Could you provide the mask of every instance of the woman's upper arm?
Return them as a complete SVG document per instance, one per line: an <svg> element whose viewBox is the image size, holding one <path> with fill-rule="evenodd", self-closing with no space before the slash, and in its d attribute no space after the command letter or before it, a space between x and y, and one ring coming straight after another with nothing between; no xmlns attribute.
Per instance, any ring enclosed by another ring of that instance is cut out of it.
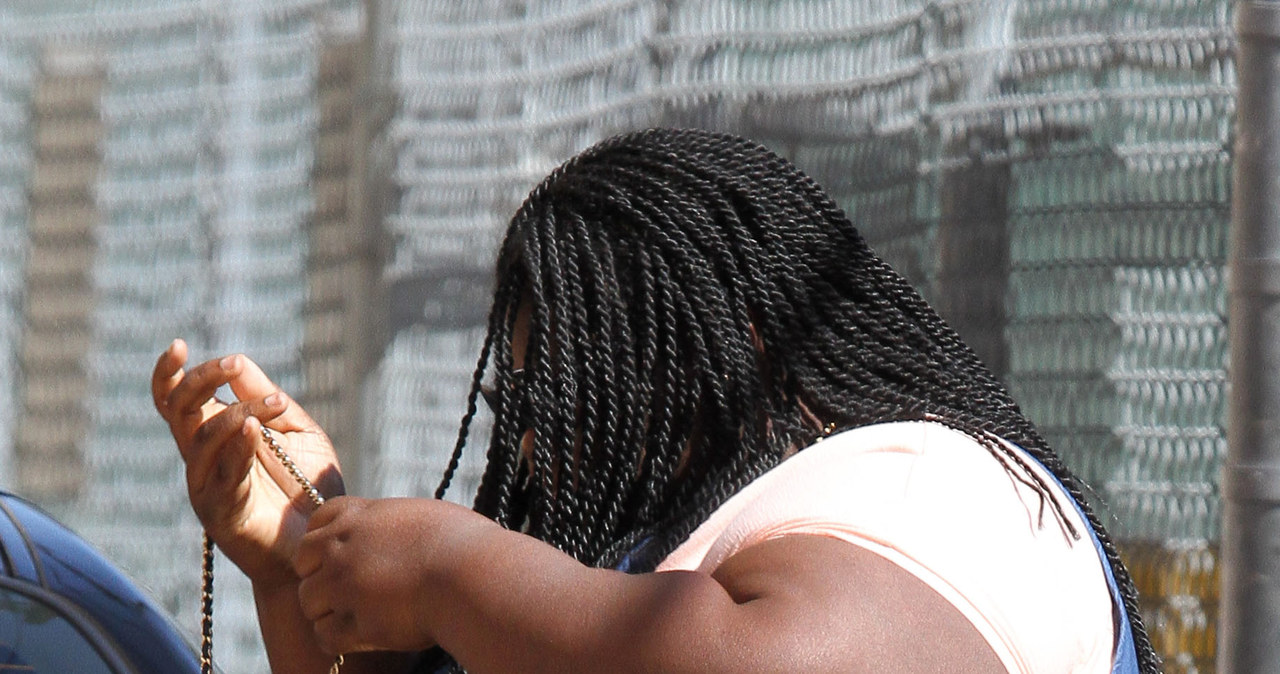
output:
<svg viewBox="0 0 1280 674"><path fill-rule="evenodd" d="M788 535L755 544L729 557L710 576L729 601L690 583L685 605L659 606L649 629L641 632L657 660L651 663L659 671L1006 672L978 630L954 607L928 585L894 563L862 547L824 536Z"/></svg>

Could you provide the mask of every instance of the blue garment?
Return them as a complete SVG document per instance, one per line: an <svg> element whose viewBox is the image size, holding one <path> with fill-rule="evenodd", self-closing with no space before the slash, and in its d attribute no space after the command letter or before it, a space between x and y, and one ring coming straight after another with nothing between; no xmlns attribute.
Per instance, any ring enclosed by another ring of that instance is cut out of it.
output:
<svg viewBox="0 0 1280 674"><path fill-rule="evenodd" d="M1081 517L1088 531L1089 536L1101 560L1110 593L1112 598L1117 628L1117 641L1113 658L1112 674L1139 674L1140 670L1130 620L1110 564L1106 557L1105 551L1092 525L1085 516L1080 506L1051 472L1047 471Z"/></svg>
<svg viewBox="0 0 1280 674"><path fill-rule="evenodd" d="M647 536L632 548L618 563L614 568L625 573L637 573L638 571L635 567L637 559L640 555L653 539L653 536Z"/></svg>

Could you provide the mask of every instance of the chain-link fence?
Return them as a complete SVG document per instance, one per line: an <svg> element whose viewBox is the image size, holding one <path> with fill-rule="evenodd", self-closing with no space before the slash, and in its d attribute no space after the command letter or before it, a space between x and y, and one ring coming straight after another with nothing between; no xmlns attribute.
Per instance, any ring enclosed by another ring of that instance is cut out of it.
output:
<svg viewBox="0 0 1280 674"><path fill-rule="evenodd" d="M559 161L615 132L657 125L699 126L747 134L789 157L828 188L882 254L914 281L992 365L1073 469L1092 485L1140 585L1148 620L1171 671L1212 671L1219 515L1217 472L1225 453L1226 317L1224 284L1235 79L1229 3L1186 0L907 1L853 3L846 0L477 0L470 2L315 0L150 0L45 3L0 1L0 369L0 475L3 486L37 497L120 563L195 633L199 529L186 507L180 462L147 398L146 378L155 357L175 335L188 338L198 358L244 349L313 410L338 441L359 492L429 495L453 441L480 338L497 236L527 191ZM228 672L263 669L248 592L227 573L219 595L219 658ZM481 452L471 452L454 498L464 500L477 481Z"/></svg>

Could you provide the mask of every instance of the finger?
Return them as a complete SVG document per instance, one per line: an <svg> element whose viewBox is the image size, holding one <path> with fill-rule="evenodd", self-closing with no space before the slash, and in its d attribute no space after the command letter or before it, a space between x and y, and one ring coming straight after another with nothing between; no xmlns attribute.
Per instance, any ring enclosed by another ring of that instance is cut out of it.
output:
<svg viewBox="0 0 1280 674"><path fill-rule="evenodd" d="M340 495L329 499L310 516L308 523L308 532L317 530L335 521L353 505L359 500L352 497Z"/></svg>
<svg viewBox="0 0 1280 674"><path fill-rule="evenodd" d="M308 533L300 541L292 560L295 573L304 580L311 578L321 568L323 555L322 551L324 544Z"/></svg>
<svg viewBox="0 0 1280 674"><path fill-rule="evenodd" d="M182 367L186 362L188 355L188 349L186 343L180 339L175 339L159 357L153 370L151 381L151 389L155 408L167 421L169 417L167 400L169 395L182 379L183 375Z"/></svg>
<svg viewBox="0 0 1280 674"><path fill-rule="evenodd" d="M279 414L284 408L285 404L280 396L274 395L265 399L244 401L229 405L199 425L192 435L192 441L185 447L179 447L184 459L205 454L212 448L219 448L232 439L235 434L260 430L256 427L247 431L245 427L246 421L251 418L271 418Z"/></svg>
<svg viewBox="0 0 1280 674"><path fill-rule="evenodd" d="M347 611L330 611L313 622L313 628L319 648L329 655L335 656L356 650L356 622L354 613Z"/></svg>
<svg viewBox="0 0 1280 674"><path fill-rule="evenodd" d="M242 369L238 376L228 382L232 391L239 399L265 397L273 393L280 392L279 388L251 358L240 356ZM298 405L289 404L269 426L277 430L307 430L316 426L314 420Z"/></svg>
<svg viewBox="0 0 1280 674"><path fill-rule="evenodd" d="M198 447L187 456L187 473L188 487L193 505L197 505L197 512L204 513L216 520L217 513L239 500L235 497L236 488L244 482L253 465L257 449L250 425L246 423L226 437L211 438L221 441L217 444L211 443Z"/></svg>
<svg viewBox="0 0 1280 674"><path fill-rule="evenodd" d="M314 622L331 613L333 609L330 604L329 585L315 576L302 577L298 587L298 596L300 609L304 617L309 621Z"/></svg>
<svg viewBox="0 0 1280 674"><path fill-rule="evenodd" d="M244 358L236 354L219 359L210 360L189 369L167 398L167 408L174 414L189 415L207 411L205 405L220 386L227 383L242 371Z"/></svg>
<svg viewBox="0 0 1280 674"><path fill-rule="evenodd" d="M295 573L302 578L306 578L316 573L321 567L326 557L334 551L338 544L332 532L326 529L326 525L334 521L341 510L340 506L332 506L329 501L314 511L308 521L307 531L303 536L295 553L293 561Z"/></svg>

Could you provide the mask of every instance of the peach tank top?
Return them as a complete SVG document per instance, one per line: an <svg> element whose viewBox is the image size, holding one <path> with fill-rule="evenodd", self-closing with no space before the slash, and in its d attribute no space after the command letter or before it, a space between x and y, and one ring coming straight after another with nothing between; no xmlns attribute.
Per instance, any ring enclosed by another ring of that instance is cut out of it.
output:
<svg viewBox="0 0 1280 674"><path fill-rule="evenodd" d="M1115 632L1111 598L1100 559L1075 508L1046 470L1028 456L1028 461L1050 486L1082 538L1073 541L1036 491L1013 477L987 449L967 435L933 422L896 422L851 429L834 435L793 456L728 500L656 569L712 571L731 555L756 543L790 533L831 536L879 554L925 582L959 610L985 638L1009 671L1042 674L1063 672L1110 673Z"/></svg>

